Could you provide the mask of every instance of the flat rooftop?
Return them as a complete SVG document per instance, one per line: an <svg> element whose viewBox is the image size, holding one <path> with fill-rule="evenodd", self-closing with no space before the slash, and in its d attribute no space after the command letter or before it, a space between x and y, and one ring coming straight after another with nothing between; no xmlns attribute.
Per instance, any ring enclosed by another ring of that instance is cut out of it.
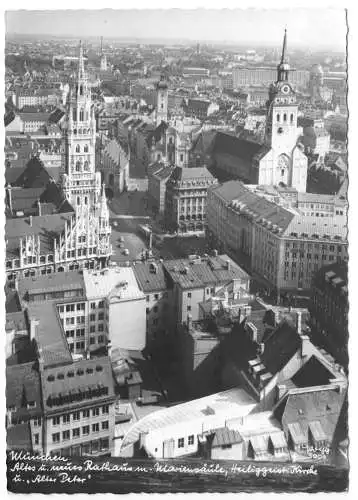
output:
<svg viewBox="0 0 358 500"><path fill-rule="evenodd" d="M173 426L187 424L190 426L190 422L201 420L204 422L208 416L217 415L227 415L227 418L246 415L252 411L257 403L247 392L240 388L235 388L181 404L159 410L150 414L143 418L133 425L125 437L122 444L122 449L136 442L139 438L140 434Z"/></svg>

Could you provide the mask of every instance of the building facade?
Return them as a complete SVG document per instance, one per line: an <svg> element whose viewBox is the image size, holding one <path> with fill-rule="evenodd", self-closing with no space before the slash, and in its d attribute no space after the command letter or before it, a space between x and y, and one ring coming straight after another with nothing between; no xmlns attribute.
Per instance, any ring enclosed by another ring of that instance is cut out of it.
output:
<svg viewBox="0 0 358 500"><path fill-rule="evenodd" d="M311 289L313 275L325 263L348 260L347 221L340 216L321 217L302 215L289 208L284 208L252 192L239 182L231 181L208 190L207 211L207 232L209 241L221 251L227 253L263 279L271 289L284 290Z"/></svg>
<svg viewBox="0 0 358 500"><path fill-rule="evenodd" d="M348 362L348 283L347 279L348 269L346 261L325 266L317 272L313 280L310 308L311 321L314 328L323 333L327 349L341 362L346 366Z"/></svg>
<svg viewBox="0 0 358 500"><path fill-rule="evenodd" d="M180 233L195 232L200 232L204 231L206 224L206 203L207 189L212 185L217 184L217 180L213 177L205 167L191 168L176 167L171 176L167 182L167 187L165 203L165 218L167 227L172 230Z"/></svg>

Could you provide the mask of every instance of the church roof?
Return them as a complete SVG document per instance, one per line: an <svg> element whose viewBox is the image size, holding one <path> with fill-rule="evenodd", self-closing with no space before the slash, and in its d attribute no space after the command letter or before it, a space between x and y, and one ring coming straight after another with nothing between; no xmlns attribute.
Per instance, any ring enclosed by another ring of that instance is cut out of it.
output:
<svg viewBox="0 0 358 500"><path fill-rule="evenodd" d="M240 158L251 162L254 158L261 159L270 149L268 146L255 142L239 138L232 135L220 132L217 132L214 142L214 147L213 152L217 154L226 154Z"/></svg>

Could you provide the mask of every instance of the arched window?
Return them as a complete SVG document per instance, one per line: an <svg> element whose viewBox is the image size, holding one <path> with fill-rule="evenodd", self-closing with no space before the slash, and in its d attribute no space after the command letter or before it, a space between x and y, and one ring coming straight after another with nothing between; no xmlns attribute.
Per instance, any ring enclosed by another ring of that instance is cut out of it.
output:
<svg viewBox="0 0 358 500"><path fill-rule="evenodd" d="M283 116L283 121L286 122L287 120L287 115L285 112Z"/></svg>
<svg viewBox="0 0 358 500"><path fill-rule="evenodd" d="M89 150L87 143L84 147L84 152L87 153L88 153L88 149Z"/></svg>
<svg viewBox="0 0 358 500"><path fill-rule="evenodd" d="M80 163L78 160L76 163L76 172L80 172Z"/></svg>
<svg viewBox="0 0 358 500"><path fill-rule="evenodd" d="M290 118L291 123L293 123L294 119L294 117L293 113L291 113Z"/></svg>
<svg viewBox="0 0 358 500"><path fill-rule="evenodd" d="M73 120L76 121L77 119L77 110L75 109L73 109Z"/></svg>
<svg viewBox="0 0 358 500"><path fill-rule="evenodd" d="M77 196L77 205L80 205L80 198L81 197Z"/></svg>
<svg viewBox="0 0 358 500"><path fill-rule="evenodd" d="M89 204L88 203L88 198L89 197L85 196L84 201L85 205Z"/></svg>
<svg viewBox="0 0 358 500"><path fill-rule="evenodd" d="M84 164L84 170L88 170L89 166L89 165L88 161L85 161Z"/></svg>
<svg viewBox="0 0 358 500"><path fill-rule="evenodd" d="M79 92L82 97L83 94L83 87L84 86L80 85Z"/></svg>
<svg viewBox="0 0 358 500"><path fill-rule="evenodd" d="M277 114L277 122L280 122L280 114Z"/></svg>
<svg viewBox="0 0 358 500"><path fill-rule="evenodd" d="M76 153L80 153L80 146L78 143L76 146Z"/></svg>
<svg viewBox="0 0 358 500"><path fill-rule="evenodd" d="M281 177L284 177L285 173L285 170L283 169L281 169Z"/></svg>
<svg viewBox="0 0 358 500"><path fill-rule="evenodd" d="M82 109L80 110L79 119L80 121L84 121L84 110Z"/></svg>

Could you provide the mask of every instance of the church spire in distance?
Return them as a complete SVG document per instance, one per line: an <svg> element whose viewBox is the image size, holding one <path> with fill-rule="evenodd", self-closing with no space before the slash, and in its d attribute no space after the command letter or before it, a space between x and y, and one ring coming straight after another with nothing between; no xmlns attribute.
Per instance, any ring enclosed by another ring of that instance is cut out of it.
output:
<svg viewBox="0 0 358 500"><path fill-rule="evenodd" d="M288 62L287 53L287 29L285 28L282 51L281 60L277 68L278 73L277 74L277 80L278 82L283 81L288 81L288 74L290 70L290 67Z"/></svg>

